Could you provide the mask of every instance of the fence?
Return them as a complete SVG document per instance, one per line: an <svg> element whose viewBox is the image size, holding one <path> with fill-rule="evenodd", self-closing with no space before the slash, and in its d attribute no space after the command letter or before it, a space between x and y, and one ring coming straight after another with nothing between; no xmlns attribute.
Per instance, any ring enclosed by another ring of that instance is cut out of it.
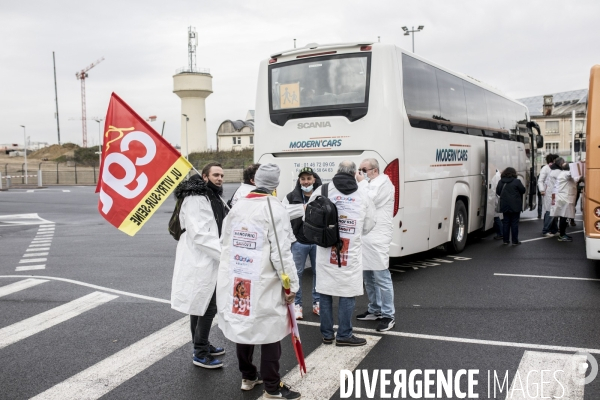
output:
<svg viewBox="0 0 600 400"><path fill-rule="evenodd" d="M96 185L99 177L99 170L97 165L87 166L79 165L73 162L68 163L42 162L37 162L33 163L28 163L27 169L28 185L38 185L38 171L42 171L42 186L55 185ZM25 164L6 163L0 171L5 186L6 180L10 176L12 186L25 185ZM242 179L242 168L231 168L225 170L225 175L224 182L240 182ZM205 165L200 163L194 163L194 165L199 171ZM229 163L235 165L236 159Z"/></svg>

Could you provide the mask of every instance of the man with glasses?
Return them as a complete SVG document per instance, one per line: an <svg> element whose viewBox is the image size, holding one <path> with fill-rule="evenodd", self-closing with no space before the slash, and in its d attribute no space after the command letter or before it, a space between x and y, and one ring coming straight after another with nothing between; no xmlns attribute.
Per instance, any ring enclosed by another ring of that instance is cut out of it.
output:
<svg viewBox="0 0 600 400"><path fill-rule="evenodd" d="M378 160L370 158L362 161L356 176L359 186L365 188L376 209L376 224L373 230L363 237L363 279L369 300L367 312L357 315L357 320L380 320L376 331L386 331L392 329L395 324L394 291L389 269L389 251L393 230L392 225L394 201L394 187L387 175L380 173Z"/></svg>

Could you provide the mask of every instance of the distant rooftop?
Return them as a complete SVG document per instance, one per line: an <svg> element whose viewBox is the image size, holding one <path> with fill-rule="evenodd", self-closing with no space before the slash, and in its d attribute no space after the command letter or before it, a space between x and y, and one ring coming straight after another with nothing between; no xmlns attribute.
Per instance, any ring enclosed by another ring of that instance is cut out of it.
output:
<svg viewBox="0 0 600 400"><path fill-rule="evenodd" d="M571 91L546 94L553 96L554 107L551 115L558 115L567 113L574 109L578 112L581 107L586 107L588 93L588 89L580 89ZM543 99L544 95L540 95L526 98L516 99L528 107L531 116L539 116L543 115Z"/></svg>

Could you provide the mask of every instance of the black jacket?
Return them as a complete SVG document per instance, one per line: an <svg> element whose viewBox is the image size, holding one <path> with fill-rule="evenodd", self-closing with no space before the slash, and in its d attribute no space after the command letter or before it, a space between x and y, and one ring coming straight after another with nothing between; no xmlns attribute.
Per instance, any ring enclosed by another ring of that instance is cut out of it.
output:
<svg viewBox="0 0 600 400"><path fill-rule="evenodd" d="M504 213L507 212L522 212L523 195L527 192L525 188L518 178L506 177L501 179L496 188L496 193L500 198L500 212Z"/></svg>
<svg viewBox="0 0 600 400"><path fill-rule="evenodd" d="M308 202L308 198L304 196L304 193L301 189L300 181L298 178L295 189L287 194L286 198L290 204L304 204ZM310 244L306 239L303 233L303 219L304 218L301 217L291 220L291 224L293 231L294 235L299 243L306 244ZM315 183L313 185L313 191L317 188L322 185L322 181L320 177L315 173L314 175L315 179Z"/></svg>

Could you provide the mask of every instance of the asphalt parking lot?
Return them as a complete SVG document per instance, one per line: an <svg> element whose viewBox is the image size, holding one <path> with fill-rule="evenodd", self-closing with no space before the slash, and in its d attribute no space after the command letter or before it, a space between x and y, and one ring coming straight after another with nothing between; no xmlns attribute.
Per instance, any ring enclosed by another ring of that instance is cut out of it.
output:
<svg viewBox="0 0 600 400"><path fill-rule="evenodd" d="M256 399L262 396L262 387L242 393L234 345L224 339L218 327L211 332L211 341L226 348L223 370L205 370L192 366L190 341L186 316L170 309L169 300L176 243L166 231L174 202L171 198L135 237L128 237L104 221L97 211L97 196L91 187L55 187L41 190L0 192L0 385L3 398L18 399L33 398L174 399ZM583 386L574 382L591 370L565 366L564 358L583 351L600 358L600 264L586 259L581 224L571 229L572 244L541 236L541 223L533 212L524 213L520 226L521 246L505 246L489 237L471 237L465 252L452 257L439 249L392 261L397 327L383 334L374 331L374 322L355 321L356 334L368 336L369 345L359 350L322 346L318 325L319 317L306 311L300 329L309 372L300 380L290 340L284 339L281 373L309 399L340 398L340 370L361 369L372 375L375 370L479 370L479 382L474 391L482 398L506 398L506 394L488 394L487 371L503 375L508 371L508 384L514 389L516 372L530 372L532 364L546 370L566 370L564 399L600 399L599 379ZM355 313L362 313L368 304L365 296L358 298ZM547 393L560 398L560 387L547 383ZM303 287L310 287L312 279L310 270L303 276ZM72 303L88 295L87 309ZM227 185L224 197L229 197L237 185ZM25 257L30 249L43 256ZM369 398L363 385L359 398ZM33 265L44 265L43 269L25 269ZM518 389L512 398L521 398Z"/></svg>

